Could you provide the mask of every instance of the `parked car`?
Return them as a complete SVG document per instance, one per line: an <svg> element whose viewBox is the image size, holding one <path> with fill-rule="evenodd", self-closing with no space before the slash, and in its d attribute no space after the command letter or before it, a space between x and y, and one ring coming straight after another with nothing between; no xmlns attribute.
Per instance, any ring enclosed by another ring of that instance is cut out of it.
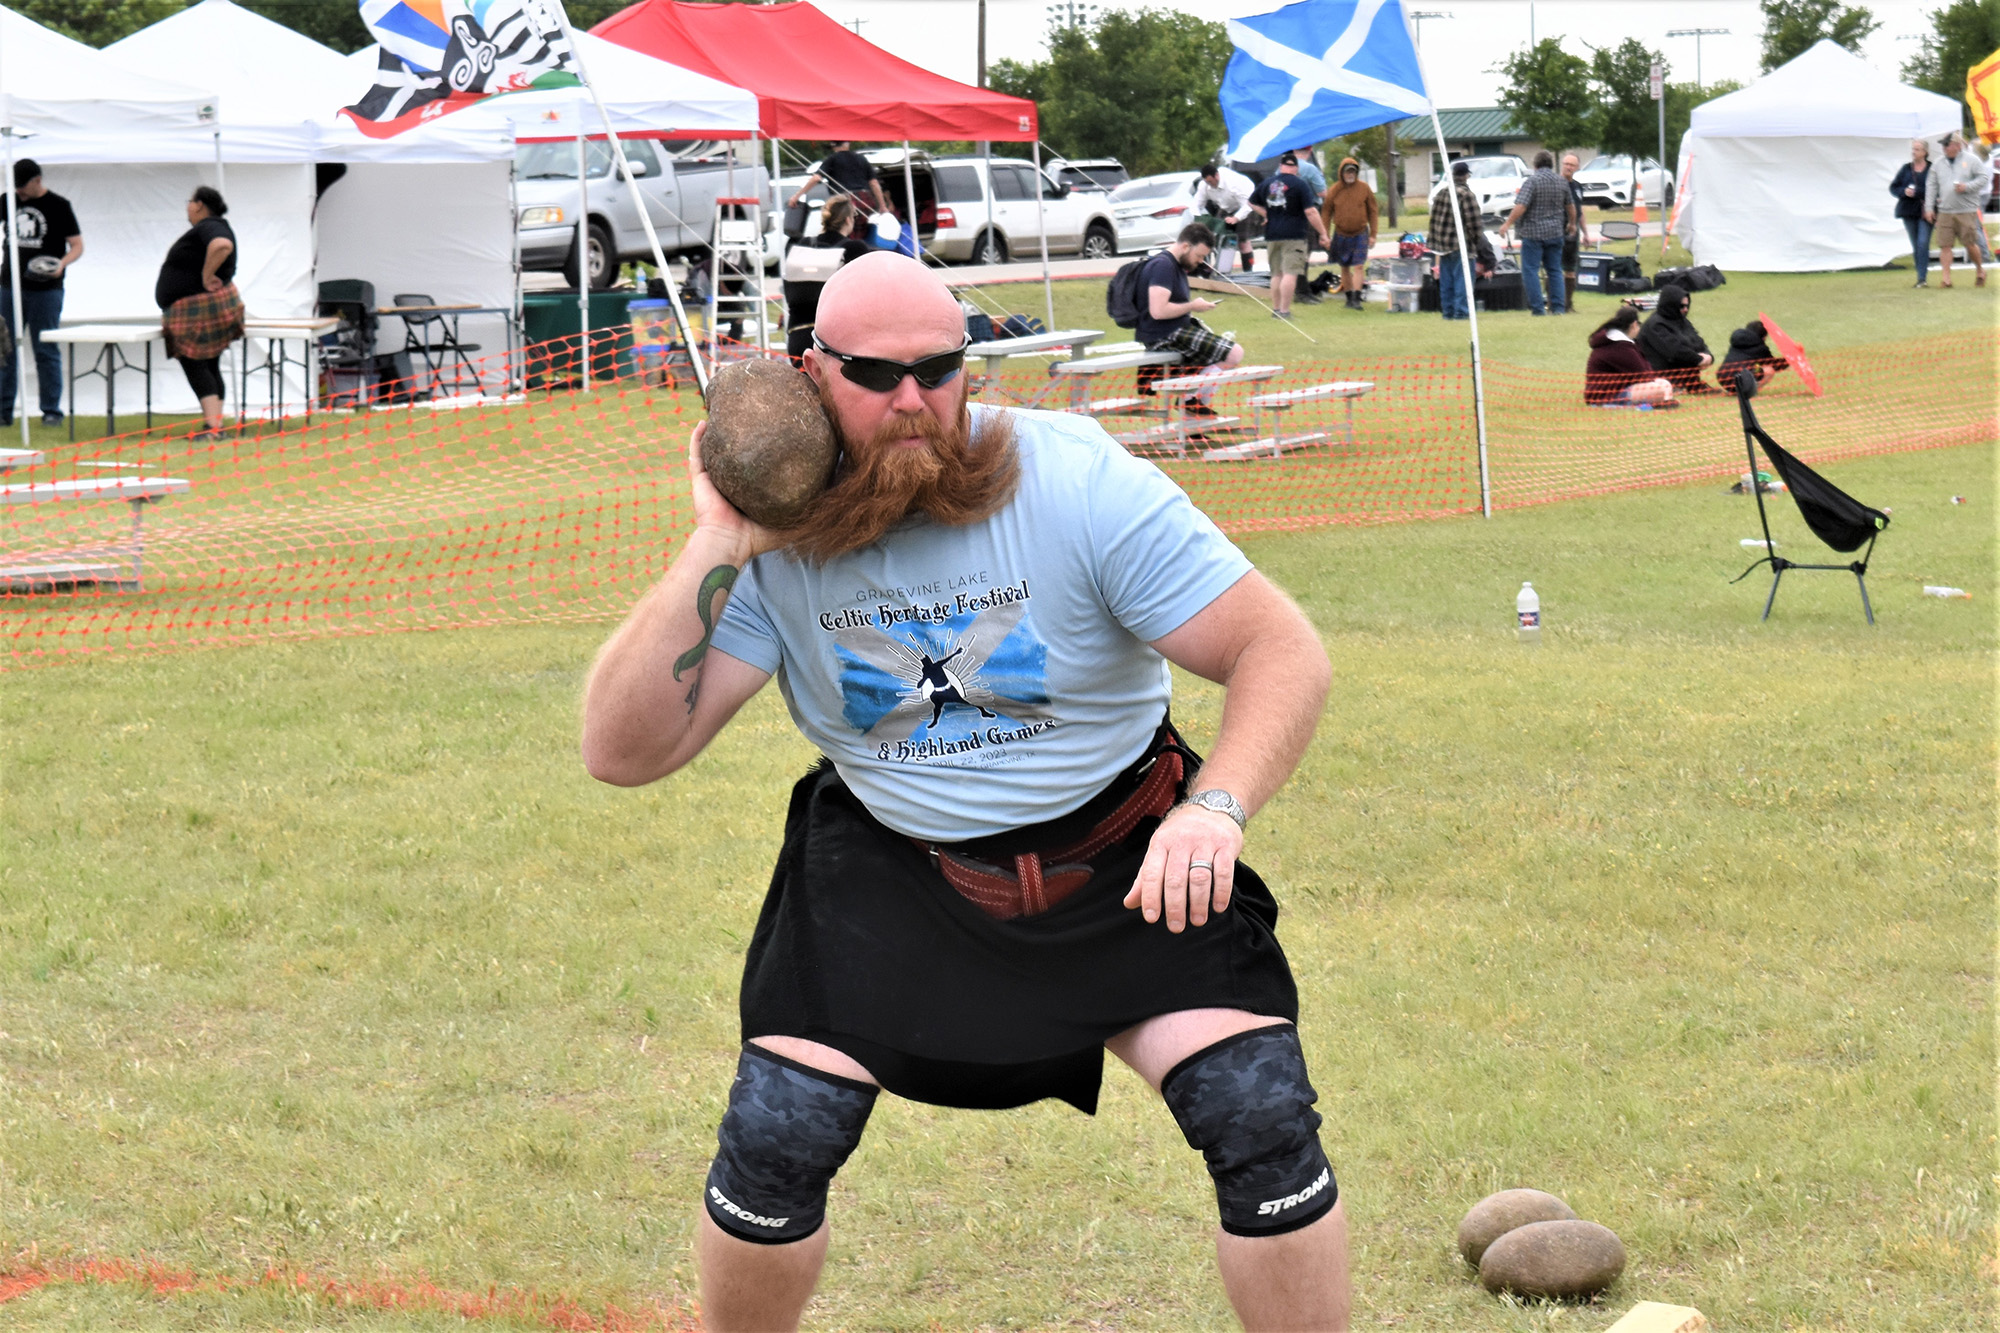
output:
<svg viewBox="0 0 2000 1333"><path fill-rule="evenodd" d="M1583 192L1584 202L1608 209L1631 207L1634 201L1633 184L1634 180L1633 159L1626 155L1598 155L1579 170L1575 179ZM1640 162L1640 175L1646 201L1652 206L1671 206L1674 196L1674 178L1655 159L1645 158Z"/></svg>
<svg viewBox="0 0 2000 1333"><path fill-rule="evenodd" d="M1516 155L1496 155L1457 159L1468 163L1470 170L1468 185L1479 202L1482 221L1494 225L1512 210L1519 190L1531 173L1526 163ZM1434 180L1431 194L1433 199L1443 187L1442 177Z"/></svg>
<svg viewBox="0 0 2000 1333"><path fill-rule="evenodd" d="M1198 173L1186 171L1136 178L1110 191L1109 202L1113 205L1119 252L1146 252L1171 244L1183 227L1196 218L1192 200L1201 180Z"/></svg>
<svg viewBox="0 0 2000 1333"><path fill-rule="evenodd" d="M910 168L916 194L920 238L926 251L949 262L997 263L1039 257L1038 216L1046 226L1049 253L1099 258L1116 254L1117 236L1107 192L1075 190L1043 175L1038 183L1032 163L1006 157L932 157L920 151L912 154ZM899 148L865 153L881 170L884 188L900 208L903 195L903 151ZM805 236L818 233L817 208L826 198L823 185L809 197L815 211L806 218ZM794 182L780 196L787 200L798 187Z"/></svg>
<svg viewBox="0 0 2000 1333"><path fill-rule="evenodd" d="M1044 166L1048 174L1059 183L1068 185L1075 191L1097 191L1108 192L1127 182L1131 178L1124 166L1115 158L1092 159L1053 159Z"/></svg>
<svg viewBox="0 0 2000 1333"><path fill-rule="evenodd" d="M576 149L574 142L541 142L520 144L516 159L519 242L523 270L560 270L574 285L578 280L577 216L587 197L585 262L591 287L602 290L616 282L620 265L629 261L650 262L652 254L631 188L614 170L613 156L606 142L590 141L586 152L586 190L578 190ZM705 251L711 240L717 197L765 195L770 185L766 169L740 159L731 166L725 148L712 142L624 139L625 152L664 252L669 256Z"/></svg>

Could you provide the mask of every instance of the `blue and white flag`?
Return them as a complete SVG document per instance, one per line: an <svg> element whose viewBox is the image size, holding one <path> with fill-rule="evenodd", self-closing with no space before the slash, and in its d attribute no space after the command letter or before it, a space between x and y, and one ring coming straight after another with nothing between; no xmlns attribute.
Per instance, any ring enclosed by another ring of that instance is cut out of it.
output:
<svg viewBox="0 0 2000 1333"><path fill-rule="evenodd" d="M1426 114L1431 110L1414 43L1400 0L1302 0L1274 12L1226 22L1227 31L1236 47L1221 84L1220 100L1231 140L1229 155L1233 161L1257 161L1277 151L1301 147L1408 116Z"/></svg>

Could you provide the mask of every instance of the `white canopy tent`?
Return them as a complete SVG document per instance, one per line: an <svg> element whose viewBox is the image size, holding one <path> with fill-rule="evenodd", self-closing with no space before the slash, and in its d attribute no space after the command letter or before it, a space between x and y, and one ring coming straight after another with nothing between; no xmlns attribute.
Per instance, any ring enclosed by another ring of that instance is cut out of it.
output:
<svg viewBox="0 0 2000 1333"><path fill-rule="evenodd" d="M1696 107L1679 155L1679 208L1673 224L1697 263L1751 272L1804 272L1879 266L1908 251L1908 240L1886 188L1899 165L1908 160L1911 139L1936 137L1960 126L1963 112L1958 102L1898 82L1832 41L1826 40L1741 90Z"/></svg>
<svg viewBox="0 0 2000 1333"><path fill-rule="evenodd" d="M221 148L228 170L232 223L241 179L267 170L294 182L283 213L286 243L272 255L290 281L242 288L252 316L311 314L321 280L348 278L369 281L383 305L402 292L419 292L441 303L514 311L512 136L489 125L439 123L384 140L365 136L337 112L363 95L371 80L339 53L228 0L204 0L106 48L133 68L201 68L221 86ZM498 352L506 316L489 316L467 332ZM393 323L380 348L392 351L402 332ZM249 237L242 237L246 264L256 257ZM297 402L302 385L287 394Z"/></svg>

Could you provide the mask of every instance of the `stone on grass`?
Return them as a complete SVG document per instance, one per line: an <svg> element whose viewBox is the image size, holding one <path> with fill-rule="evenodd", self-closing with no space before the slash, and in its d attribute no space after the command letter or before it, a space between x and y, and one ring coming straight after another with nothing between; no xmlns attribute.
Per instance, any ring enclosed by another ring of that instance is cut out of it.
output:
<svg viewBox="0 0 2000 1333"><path fill-rule="evenodd" d="M1553 1195L1539 1190L1521 1188L1502 1191L1488 1196L1468 1211L1458 1227L1457 1242L1460 1253L1470 1265L1478 1266L1486 1249L1509 1230L1534 1222L1575 1219L1577 1215L1565 1202Z"/></svg>
<svg viewBox="0 0 2000 1333"><path fill-rule="evenodd" d="M759 358L724 364L713 373L707 392L708 427L702 442L702 463L715 487L742 515L763 526L782 530L798 525L810 504L830 485L839 451L836 435L812 379L783 360Z"/></svg>
<svg viewBox="0 0 2000 1333"><path fill-rule="evenodd" d="M1487 1248L1480 1263L1480 1280L1490 1292L1508 1291L1523 1297L1543 1299L1568 1299L1592 1296L1610 1285L1622 1272L1627 1260L1623 1245L1612 1231L1594 1222L1573 1219L1530 1223L1508 1231Z"/></svg>

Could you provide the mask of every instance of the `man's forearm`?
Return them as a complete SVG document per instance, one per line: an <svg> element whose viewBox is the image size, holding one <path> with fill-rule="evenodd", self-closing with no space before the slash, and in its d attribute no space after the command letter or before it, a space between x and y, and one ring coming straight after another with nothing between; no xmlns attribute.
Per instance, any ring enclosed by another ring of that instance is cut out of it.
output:
<svg viewBox="0 0 2000 1333"><path fill-rule="evenodd" d="M1246 646L1224 684L1225 694L1219 735L1195 783L1196 788L1218 787L1231 793L1250 814L1260 809L1293 773L1313 737L1330 684L1330 665L1320 641L1302 616Z"/></svg>
<svg viewBox="0 0 2000 1333"><path fill-rule="evenodd" d="M588 680L584 706L583 752L590 771L611 781L669 771L692 756L682 753L689 739L713 631L750 548L738 536L698 528L663 579L649 592L601 652Z"/></svg>

